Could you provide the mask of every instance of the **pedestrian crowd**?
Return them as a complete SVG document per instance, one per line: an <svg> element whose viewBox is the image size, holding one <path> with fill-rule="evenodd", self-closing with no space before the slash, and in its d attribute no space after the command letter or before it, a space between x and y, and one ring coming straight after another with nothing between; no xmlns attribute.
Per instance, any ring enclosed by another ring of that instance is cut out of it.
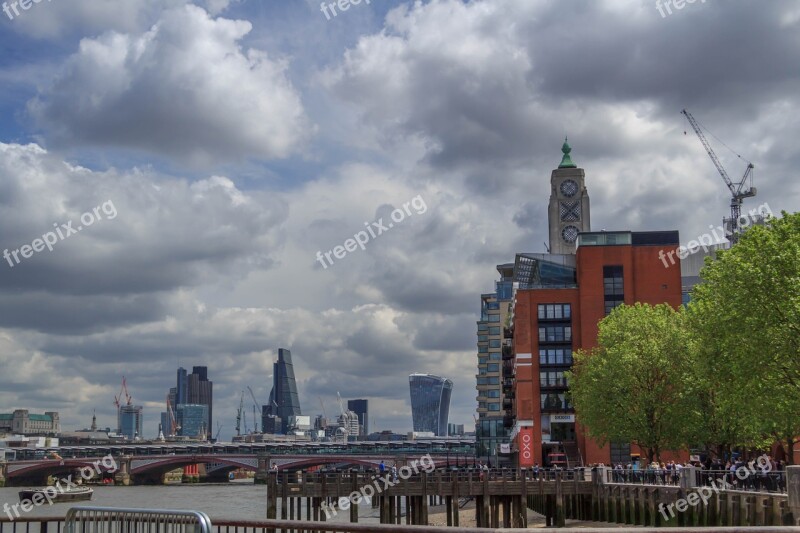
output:
<svg viewBox="0 0 800 533"><path fill-rule="evenodd" d="M759 463L747 462L741 457L724 462L720 459L707 458L704 462L696 461L678 462L674 461L664 462L655 461L643 467L636 460L626 464L618 463L613 466L613 481L619 483L636 483L660 485L679 485L683 468L695 467L697 485L711 486L713 482L723 481L739 490L776 491L782 492L786 490L785 479L785 463L766 454ZM737 475L737 471L745 471L747 475Z"/></svg>

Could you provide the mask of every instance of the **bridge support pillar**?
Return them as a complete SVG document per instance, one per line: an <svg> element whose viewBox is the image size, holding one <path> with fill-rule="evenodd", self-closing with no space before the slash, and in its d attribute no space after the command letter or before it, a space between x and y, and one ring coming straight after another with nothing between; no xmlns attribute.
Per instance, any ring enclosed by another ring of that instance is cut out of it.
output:
<svg viewBox="0 0 800 533"><path fill-rule="evenodd" d="M114 481L115 485L129 486L131 483L131 456L122 456L117 459L117 465L118 469L114 476Z"/></svg>
<svg viewBox="0 0 800 533"><path fill-rule="evenodd" d="M0 488L5 487L6 483L7 475L7 463L4 459L0 459Z"/></svg>
<svg viewBox="0 0 800 533"><path fill-rule="evenodd" d="M800 466L786 466L788 501L789 510L792 514L792 520L791 525L800 525Z"/></svg>
<svg viewBox="0 0 800 533"><path fill-rule="evenodd" d="M266 519L277 519L277 501L278 497L277 490L277 472L268 472L266 480L267 488L267 500ZM315 520L318 520L318 507L315 507Z"/></svg>
<svg viewBox="0 0 800 533"><path fill-rule="evenodd" d="M270 459L270 455L258 455L258 464L256 472L254 478L254 484L268 484L269 463Z"/></svg>

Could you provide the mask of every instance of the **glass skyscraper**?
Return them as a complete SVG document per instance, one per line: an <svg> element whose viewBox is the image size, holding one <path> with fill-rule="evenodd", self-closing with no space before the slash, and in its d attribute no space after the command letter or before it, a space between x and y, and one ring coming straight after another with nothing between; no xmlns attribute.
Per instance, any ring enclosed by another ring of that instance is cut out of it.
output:
<svg viewBox="0 0 800 533"><path fill-rule="evenodd" d="M448 379L428 374L410 374L409 379L414 432L431 432L438 436L447 436L449 408L453 386L453 382Z"/></svg>
<svg viewBox="0 0 800 533"><path fill-rule="evenodd" d="M142 437L142 406L127 405L119 406L120 433L130 440Z"/></svg>
<svg viewBox="0 0 800 533"><path fill-rule="evenodd" d="M182 404L177 406L177 423L180 427L179 431L180 435L193 438L204 437L211 431L207 426L208 412L208 406L199 404Z"/></svg>
<svg viewBox="0 0 800 533"><path fill-rule="evenodd" d="M270 395L265 417L272 415L281 418L281 433L287 434L290 416L300 416L301 412L290 350L280 348L278 356L278 361L273 364L273 387Z"/></svg>

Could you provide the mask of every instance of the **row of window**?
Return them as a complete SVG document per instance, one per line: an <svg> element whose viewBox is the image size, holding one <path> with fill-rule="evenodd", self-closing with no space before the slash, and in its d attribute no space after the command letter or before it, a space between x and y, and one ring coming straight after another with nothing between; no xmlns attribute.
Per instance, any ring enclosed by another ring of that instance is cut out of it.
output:
<svg viewBox="0 0 800 533"><path fill-rule="evenodd" d="M500 411L500 404L496 402L479 402L478 404L478 408L488 409L488 411Z"/></svg>
<svg viewBox="0 0 800 533"><path fill-rule="evenodd" d="M478 325L478 332L488 332L488 335L501 335L500 326L491 326L491 328L488 324L482 323ZM499 322L499 318L496 320L491 320L494 322ZM494 316L496 315L491 315Z"/></svg>
<svg viewBox="0 0 800 533"><path fill-rule="evenodd" d="M488 363L485 368L483 368L479 367L479 375L486 375L487 373L498 372L499 372L499 363Z"/></svg>
<svg viewBox="0 0 800 533"><path fill-rule="evenodd" d="M567 385L566 378L563 371L541 371L540 374L540 387L566 387Z"/></svg>
<svg viewBox="0 0 800 533"><path fill-rule="evenodd" d="M491 376L487 377L477 377L477 385L500 385L500 380L499 376Z"/></svg>
<svg viewBox="0 0 800 533"><path fill-rule="evenodd" d="M572 330L571 326L545 326L543 327L539 327L539 343L556 342L572 342Z"/></svg>
<svg viewBox="0 0 800 533"><path fill-rule="evenodd" d="M548 393L540 395L541 407L544 410L556 410L554 409L563 410L572 409L572 405L568 400L565 393Z"/></svg>
<svg viewBox="0 0 800 533"><path fill-rule="evenodd" d="M572 352L571 348L539 348L539 361L541 365L572 365Z"/></svg>
<svg viewBox="0 0 800 533"><path fill-rule="evenodd" d="M623 266L604 266L603 270L604 284L604 311L607 316L616 307L624 303L624 291Z"/></svg>
<svg viewBox="0 0 800 533"><path fill-rule="evenodd" d="M538 319L542 320L571 319L571 304L538 304Z"/></svg>

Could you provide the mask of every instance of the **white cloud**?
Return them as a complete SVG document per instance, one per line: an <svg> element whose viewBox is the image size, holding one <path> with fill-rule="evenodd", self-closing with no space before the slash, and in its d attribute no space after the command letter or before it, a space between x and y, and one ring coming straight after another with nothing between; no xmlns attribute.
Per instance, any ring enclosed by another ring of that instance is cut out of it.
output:
<svg viewBox="0 0 800 533"><path fill-rule="evenodd" d="M48 133L52 144L66 146L115 146L143 150L201 164L241 158L282 158L299 149L313 129L305 116L300 98L286 75L287 61L273 58L263 51L242 48L238 42L253 28L247 20L212 19L201 7L185 6L164 12L159 21L149 31L142 33L108 32L99 37L82 39L78 53L70 57L51 85L29 104L30 113Z"/></svg>

